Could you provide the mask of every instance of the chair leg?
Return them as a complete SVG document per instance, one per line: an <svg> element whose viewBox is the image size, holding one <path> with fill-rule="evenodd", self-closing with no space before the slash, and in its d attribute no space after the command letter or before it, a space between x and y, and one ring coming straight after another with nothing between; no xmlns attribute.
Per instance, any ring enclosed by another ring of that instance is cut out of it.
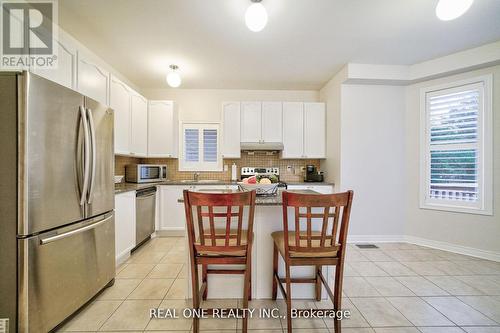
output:
<svg viewBox="0 0 500 333"><path fill-rule="evenodd" d="M208 276L207 272L208 268L208 265L202 265L202 283L206 283L206 288L205 286L204 292L202 296L202 298L203 300L207 300L208 290Z"/></svg>
<svg viewBox="0 0 500 333"><path fill-rule="evenodd" d="M292 321L291 314L292 306L291 285L290 265L288 263L285 258L285 262L286 278L285 280L286 284L286 290L287 298L286 296L287 314L287 331L288 333L292 333Z"/></svg>
<svg viewBox="0 0 500 333"><path fill-rule="evenodd" d="M252 258L251 253L249 253L248 266L249 283L248 286L248 299L249 301L252 300Z"/></svg>
<svg viewBox="0 0 500 333"><path fill-rule="evenodd" d="M192 285L192 291L193 309L199 309L200 307L200 302L198 272L198 265L194 264L193 265L193 261L191 261L191 269L192 275L191 273ZM199 331L199 319L194 316L193 319L193 333L198 333Z"/></svg>
<svg viewBox="0 0 500 333"><path fill-rule="evenodd" d="M336 311L341 310L342 292L343 265L342 261L340 264L335 267L335 272L334 293L333 292L334 296L333 302L335 312ZM341 320L334 319L334 325L335 333L341 333Z"/></svg>
<svg viewBox="0 0 500 333"><path fill-rule="evenodd" d="M247 259L247 260L244 278L244 283L243 304L243 311L248 308L248 302L250 297L249 292L250 294L250 284L251 264L250 255ZM247 313L244 312L242 331L244 333L246 333L248 329L248 320Z"/></svg>
<svg viewBox="0 0 500 333"><path fill-rule="evenodd" d="M275 243L274 242L273 259L273 267L272 286L272 299L275 300L277 299L277 289L278 287L277 282L275 276L278 272L278 249Z"/></svg>
<svg viewBox="0 0 500 333"><path fill-rule="evenodd" d="M316 269L316 278L315 291L316 301L320 301L321 300L322 284L319 274L321 272L322 268L322 266L321 265L317 265L315 269Z"/></svg>

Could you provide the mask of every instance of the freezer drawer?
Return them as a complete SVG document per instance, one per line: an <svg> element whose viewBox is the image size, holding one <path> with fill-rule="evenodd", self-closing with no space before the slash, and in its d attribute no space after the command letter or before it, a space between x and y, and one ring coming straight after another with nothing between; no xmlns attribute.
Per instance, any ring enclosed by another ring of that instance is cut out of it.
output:
<svg viewBox="0 0 500 333"><path fill-rule="evenodd" d="M19 332L48 332L83 305L115 277L114 216L112 212L107 214L33 237L18 240L19 257L18 261L19 279Z"/></svg>

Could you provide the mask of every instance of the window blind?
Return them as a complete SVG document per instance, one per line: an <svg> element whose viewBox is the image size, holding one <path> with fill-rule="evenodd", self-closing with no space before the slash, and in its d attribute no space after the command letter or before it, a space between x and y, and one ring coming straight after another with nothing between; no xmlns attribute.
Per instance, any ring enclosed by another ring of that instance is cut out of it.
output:
<svg viewBox="0 0 500 333"><path fill-rule="evenodd" d="M184 157L185 161L190 162L199 162L199 130L197 129L186 128L184 131Z"/></svg>
<svg viewBox="0 0 500 333"><path fill-rule="evenodd" d="M217 129L204 129L203 132L203 147L204 161L207 162L216 162L217 160L217 153L218 149L217 144Z"/></svg>
<svg viewBox="0 0 500 333"><path fill-rule="evenodd" d="M436 199L466 201L477 201L479 184L478 169L478 143L479 131L478 124L480 109L480 97L481 91L477 88L463 87L463 89L451 89L430 95L427 99L427 116L430 163L427 165L430 169L430 174L428 193L431 199Z"/></svg>

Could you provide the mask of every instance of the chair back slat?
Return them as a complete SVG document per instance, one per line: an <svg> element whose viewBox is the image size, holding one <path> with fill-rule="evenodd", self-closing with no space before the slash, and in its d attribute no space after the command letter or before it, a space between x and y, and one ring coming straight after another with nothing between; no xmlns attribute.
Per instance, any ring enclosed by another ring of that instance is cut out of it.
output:
<svg viewBox="0 0 500 333"><path fill-rule="evenodd" d="M242 228L243 218L243 207L244 206L240 205L238 207L238 221L237 240L237 244L238 246L241 245Z"/></svg>
<svg viewBox="0 0 500 333"><path fill-rule="evenodd" d="M213 210L213 206L208 206L208 210L209 214L208 213L209 221L211 244L212 246L216 246L215 229L214 215Z"/></svg>
<svg viewBox="0 0 500 333"><path fill-rule="evenodd" d="M350 211L352 202L353 192L349 191L343 193L329 194L304 194L285 191L282 193L283 201L283 214L285 251L289 254L300 253L304 254L309 253L313 255L337 256L342 255L345 250ZM288 207L293 207L295 224L295 230L289 230L288 223ZM290 232L294 232L294 237L290 237ZM305 213L300 211L305 208ZM316 212L321 209L323 212Z"/></svg>
<svg viewBox="0 0 500 333"><path fill-rule="evenodd" d="M252 235L255 204L255 191L232 193L210 193L192 192L185 190L184 195L187 229L190 245L194 255L199 256L206 255L210 255L215 253L223 255L225 254L242 256L246 254L253 239ZM245 216L247 216L248 229L243 231Z"/></svg>

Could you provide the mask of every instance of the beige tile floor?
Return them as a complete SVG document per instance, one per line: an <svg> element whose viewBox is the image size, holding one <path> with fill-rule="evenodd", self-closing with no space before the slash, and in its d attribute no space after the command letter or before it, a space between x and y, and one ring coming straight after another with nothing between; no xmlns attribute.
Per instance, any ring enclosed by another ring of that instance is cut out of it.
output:
<svg viewBox="0 0 500 333"><path fill-rule="evenodd" d="M351 310L351 318L342 322L344 333L500 333L500 263L404 243L379 243L379 249L361 249L349 244L346 260L343 294L343 308ZM149 309L157 307L175 309L183 309L191 305L190 301L185 299L187 258L183 237L154 238L133 254L127 262L118 268L115 284L106 290L62 327L60 332L189 332L193 323L188 319L149 319ZM332 320L314 319L294 319L294 332L334 332ZM241 320L228 320L206 319L201 321L201 329L205 332L235 332L241 330ZM282 332L286 327L286 321L253 318L249 322L249 328L258 332ZM278 308L284 313L285 306L282 301L256 300L249 303L252 308ZM202 305L209 308L217 307L226 308L241 305L241 300L209 300ZM296 300L293 305L298 308L324 308L332 306L326 301Z"/></svg>

